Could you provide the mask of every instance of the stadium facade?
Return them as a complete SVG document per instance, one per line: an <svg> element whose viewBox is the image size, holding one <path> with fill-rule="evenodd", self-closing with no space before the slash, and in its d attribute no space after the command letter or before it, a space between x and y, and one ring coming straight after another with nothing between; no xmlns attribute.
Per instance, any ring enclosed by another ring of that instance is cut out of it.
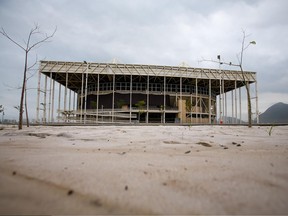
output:
<svg viewBox="0 0 288 216"><path fill-rule="evenodd" d="M147 123L214 124L218 122L222 123L227 109L226 92L232 92L231 105L234 118L241 118L243 109L241 105L242 98L241 89L247 81L249 85L254 84L257 88L256 72L245 72L229 70L197 68L177 66L142 65L130 64L83 62L41 61L39 66L37 106L36 114L38 123L53 123L58 122L90 124L103 122L142 123ZM257 91L256 92L256 114L258 109Z"/></svg>

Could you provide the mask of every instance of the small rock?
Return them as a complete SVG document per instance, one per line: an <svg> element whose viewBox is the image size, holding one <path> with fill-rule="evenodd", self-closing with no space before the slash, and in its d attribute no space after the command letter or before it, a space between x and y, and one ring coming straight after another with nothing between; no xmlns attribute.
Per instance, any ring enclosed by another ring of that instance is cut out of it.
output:
<svg viewBox="0 0 288 216"><path fill-rule="evenodd" d="M235 145L238 147L239 147L242 145L240 144Z"/></svg>
<svg viewBox="0 0 288 216"><path fill-rule="evenodd" d="M14 172L13 170L12 175L16 175L17 174L15 170Z"/></svg>
<svg viewBox="0 0 288 216"><path fill-rule="evenodd" d="M195 144L201 145L207 147L212 147L212 145L206 142L203 142L201 141Z"/></svg>
<svg viewBox="0 0 288 216"><path fill-rule="evenodd" d="M185 154L187 154L191 152L190 150L188 151L186 151Z"/></svg>
<svg viewBox="0 0 288 216"><path fill-rule="evenodd" d="M224 149L228 149L228 147L224 146L223 150Z"/></svg>
<svg viewBox="0 0 288 216"><path fill-rule="evenodd" d="M73 190L69 190L67 193L68 196L70 196L75 192Z"/></svg>
<svg viewBox="0 0 288 216"><path fill-rule="evenodd" d="M233 146L234 145L238 144L236 142L232 142Z"/></svg>
<svg viewBox="0 0 288 216"><path fill-rule="evenodd" d="M128 190L128 186L126 184L125 188L126 192Z"/></svg>

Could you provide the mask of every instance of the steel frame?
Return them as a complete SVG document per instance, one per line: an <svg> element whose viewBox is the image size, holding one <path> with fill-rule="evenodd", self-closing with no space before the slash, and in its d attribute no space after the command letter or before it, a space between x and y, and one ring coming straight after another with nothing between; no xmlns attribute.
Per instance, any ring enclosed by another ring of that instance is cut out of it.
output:
<svg viewBox="0 0 288 216"><path fill-rule="evenodd" d="M256 114L258 114L258 98L256 72L251 72L245 71L243 75L241 71L229 70L170 66L148 65L130 64L83 62L40 61L38 83L37 106L36 114L37 122L41 122L45 123L54 121L54 107L55 81L59 83L58 110L58 122L60 118L60 112L65 117L65 121L69 121L74 118L79 117L80 122L86 123L88 116L96 115L95 122L99 122L99 117L103 115L103 107L100 113L98 104L96 110L92 115L91 111L86 110L87 106L87 88L90 83L98 84L96 93L97 99L97 103L99 102L100 88L99 90L100 83L109 80L113 84L112 95L112 104L111 117L112 123L117 118L115 106L115 84L121 76L128 79L130 76L130 84L129 95L130 99L129 114L129 122L132 123L132 117L137 111L133 110L131 103L133 91L132 92L133 79L145 79L148 87L151 78L155 80L159 78L163 79L164 85L164 91L163 95L164 104L166 104L166 83L171 82L179 82L180 88L180 92L176 93L176 104L179 103L179 113L183 108L183 97L187 97L196 98L196 108L200 102L200 107L204 104L198 100L204 97L198 94L198 88L205 86L209 91L208 97L209 117L208 123L212 124L212 114L211 107L217 102L212 103L213 98L212 93L217 95L220 100L219 105L220 114L218 117L222 120L223 113L227 114L227 104L226 93L230 91L233 92L232 97L232 116L238 118L238 113L237 102L239 102L239 115L241 121L241 89L247 81L250 85L255 83L256 93ZM181 91L184 83L194 83L196 90L195 95L188 95ZM150 112L149 101L150 93L148 88L146 92L146 123L149 123L149 110ZM161 122L165 123L166 113L169 113L165 106L161 109L161 118ZM202 113L198 113L196 109L196 117L194 123L201 123ZM41 74L45 75L44 90L41 86ZM74 92L73 99L73 110L71 110L71 92ZM61 86L64 86L64 93L61 97ZM43 110L43 114L42 119L40 119L40 110ZM239 89L239 100L237 97L236 89ZM192 123L192 110L190 110L190 117ZM64 104L61 106L62 99L64 96ZM180 123L185 123L182 118L180 118ZM49 93L48 98L49 100L47 104L47 94ZM77 101L77 110L74 108ZM68 91L69 89L69 98L67 99ZM50 85L48 82L48 77L50 80ZM44 106L41 109L40 105ZM41 97L43 93L44 98ZM67 107L67 100L69 101ZM181 112L178 116L181 116ZM256 116L258 121L258 115Z"/></svg>

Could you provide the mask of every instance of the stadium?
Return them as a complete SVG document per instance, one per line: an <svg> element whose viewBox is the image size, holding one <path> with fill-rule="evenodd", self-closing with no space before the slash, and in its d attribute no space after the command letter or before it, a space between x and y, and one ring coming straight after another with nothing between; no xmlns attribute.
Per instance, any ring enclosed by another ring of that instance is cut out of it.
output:
<svg viewBox="0 0 288 216"><path fill-rule="evenodd" d="M232 70L197 68L182 66L167 66L111 63L81 62L40 61L38 81L36 120L39 123L54 123L58 122L87 124L108 123L148 123L199 124L208 124L225 123L225 116L227 116L227 107L231 107L232 118L241 119L243 108L241 104L243 93L241 89L247 81L250 87L254 83L256 91L255 101L256 105L256 114L258 109L257 82L255 72L244 72ZM227 100L228 91L231 95L231 100Z"/></svg>

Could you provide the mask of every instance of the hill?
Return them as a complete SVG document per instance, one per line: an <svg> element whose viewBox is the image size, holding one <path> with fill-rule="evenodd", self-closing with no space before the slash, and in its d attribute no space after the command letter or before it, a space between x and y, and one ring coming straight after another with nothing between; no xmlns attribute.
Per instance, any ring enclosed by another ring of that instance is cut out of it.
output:
<svg viewBox="0 0 288 216"><path fill-rule="evenodd" d="M264 113L260 114L259 118L259 122L262 123L288 123L288 104L286 104L281 102L276 104L275 104L268 108Z"/></svg>

